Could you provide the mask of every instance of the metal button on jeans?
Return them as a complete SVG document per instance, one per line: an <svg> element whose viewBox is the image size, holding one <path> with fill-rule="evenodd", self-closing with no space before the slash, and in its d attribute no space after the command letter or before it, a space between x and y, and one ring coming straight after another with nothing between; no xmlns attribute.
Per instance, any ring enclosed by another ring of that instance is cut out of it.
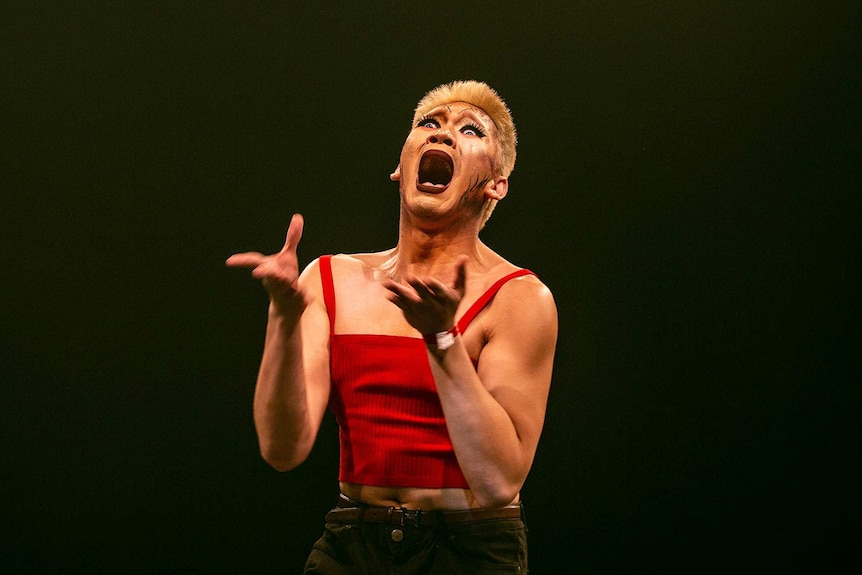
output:
<svg viewBox="0 0 862 575"><path fill-rule="evenodd" d="M393 541L398 542L402 541L404 537L404 532L400 529L393 529L391 533L391 537Z"/></svg>

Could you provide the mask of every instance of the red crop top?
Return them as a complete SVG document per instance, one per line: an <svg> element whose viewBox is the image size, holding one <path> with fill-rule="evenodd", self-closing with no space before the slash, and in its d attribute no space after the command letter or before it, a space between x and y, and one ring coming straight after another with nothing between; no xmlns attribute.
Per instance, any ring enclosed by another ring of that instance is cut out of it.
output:
<svg viewBox="0 0 862 575"><path fill-rule="evenodd" d="M324 299L330 322L330 364L332 385L329 406L340 427L340 481L366 485L435 488L469 488L456 459L430 368L425 343L421 337L413 337L367 334L334 334L336 306L330 255L319 259ZM533 273L522 268L498 280L477 300L457 323L462 334L476 315L481 311L508 280Z"/></svg>

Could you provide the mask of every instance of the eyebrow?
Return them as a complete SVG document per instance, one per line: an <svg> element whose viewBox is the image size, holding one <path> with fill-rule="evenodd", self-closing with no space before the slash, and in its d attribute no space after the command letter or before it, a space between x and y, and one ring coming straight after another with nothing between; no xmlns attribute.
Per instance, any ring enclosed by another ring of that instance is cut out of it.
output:
<svg viewBox="0 0 862 575"><path fill-rule="evenodd" d="M475 106L466 106L453 114L451 104L442 104L429 111L425 116L430 117L435 117L443 114L445 108L445 112L455 115L469 116L472 119L486 126L494 125L492 120L484 118L488 115Z"/></svg>

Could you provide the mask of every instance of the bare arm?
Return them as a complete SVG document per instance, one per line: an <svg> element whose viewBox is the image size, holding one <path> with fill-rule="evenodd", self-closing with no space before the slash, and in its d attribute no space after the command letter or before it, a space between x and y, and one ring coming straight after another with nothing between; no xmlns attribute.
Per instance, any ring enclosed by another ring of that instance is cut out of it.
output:
<svg viewBox="0 0 862 575"><path fill-rule="evenodd" d="M267 256L253 252L232 255L226 262L227 266L253 268L252 275L261 280L270 297L268 321L263 353L254 396L254 418L262 457L275 468L284 471L294 468L305 460L313 445L327 404L329 392L328 349L329 326L323 301L316 261L299 275L296 248L302 233L303 221L301 216L295 215L291 221L284 247L279 253Z"/></svg>
<svg viewBox="0 0 862 575"><path fill-rule="evenodd" d="M557 335L557 313L551 294L536 278L526 277L509 282L497 295L489 315L490 336L480 356L478 371L474 368L461 337L457 337L453 346L442 352L429 345L429 360L457 458L470 487L482 507L499 507L514 500L526 479L536 451L544 419ZM407 281L412 288L388 282L393 302L403 310L408 321L422 333L435 333L453 326L455 310L464 292L465 271L461 262L454 287L447 286L431 278L412 278Z"/></svg>

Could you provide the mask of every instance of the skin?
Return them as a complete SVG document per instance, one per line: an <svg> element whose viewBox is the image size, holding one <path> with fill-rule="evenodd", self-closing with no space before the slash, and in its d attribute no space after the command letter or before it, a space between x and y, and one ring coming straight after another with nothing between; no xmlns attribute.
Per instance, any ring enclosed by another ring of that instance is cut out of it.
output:
<svg viewBox="0 0 862 575"><path fill-rule="evenodd" d="M407 135L392 181L398 182L401 196L399 239L395 248L383 252L335 256L332 261L338 310L335 333L383 334L412 337L447 330L490 285L516 268L478 239L482 208L486 201L504 199L509 181L493 170L498 151L493 122L482 110L460 101L437 107ZM452 347L442 352L428 345L429 361L454 449L470 489L437 489L339 484L343 494L373 505L429 509L496 508L516 501L532 464L544 420L557 334L557 311L550 291L533 275L509 281ZM304 461L312 448L329 398L329 321L325 309L317 259L300 273L296 253L304 224L301 214L292 217L283 250L271 255L250 252L232 255L226 265L249 268L271 296L267 332L254 400L254 416L262 457L277 470L290 470ZM430 189L417 181L420 156L429 149L445 151L454 161L453 179L446 189Z"/></svg>

